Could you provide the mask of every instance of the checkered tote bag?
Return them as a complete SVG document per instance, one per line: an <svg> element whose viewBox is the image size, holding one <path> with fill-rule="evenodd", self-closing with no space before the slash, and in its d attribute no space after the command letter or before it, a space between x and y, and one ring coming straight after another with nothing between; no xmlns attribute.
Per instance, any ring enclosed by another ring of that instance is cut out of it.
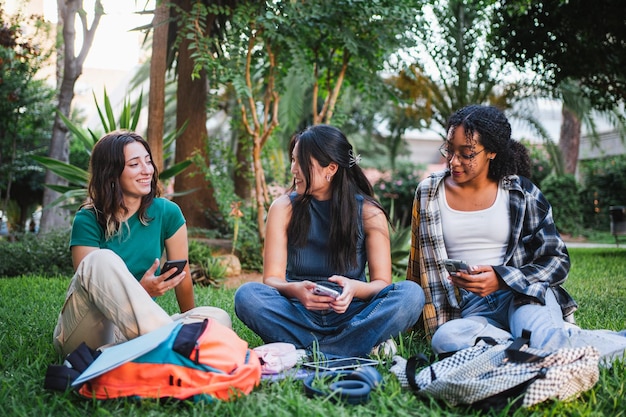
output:
<svg viewBox="0 0 626 417"><path fill-rule="evenodd" d="M395 355L391 372L395 374L403 387L410 387L420 395L443 400L451 405L466 404L482 410L501 409L512 399L512 407L527 407L550 399L569 400L576 398L579 394L593 387L598 380L599 368L599 352L591 346L576 348L563 348L551 353L527 347L531 335L525 331L523 336L512 342L501 343L489 338L480 339L475 346L458 351L453 355L424 368L417 374L416 369L420 360L416 356L407 360Z"/></svg>

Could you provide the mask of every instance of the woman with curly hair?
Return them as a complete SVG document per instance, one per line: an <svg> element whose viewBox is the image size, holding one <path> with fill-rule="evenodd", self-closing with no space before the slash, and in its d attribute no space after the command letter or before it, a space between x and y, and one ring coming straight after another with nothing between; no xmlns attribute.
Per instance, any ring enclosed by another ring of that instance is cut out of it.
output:
<svg viewBox="0 0 626 417"><path fill-rule="evenodd" d="M412 244L407 278L420 284L426 295L426 304L423 311L423 325L436 353L445 355L473 345L478 337L487 336L497 339L520 337L524 329L531 331L531 347L549 349L572 346L591 345L598 347L602 355L621 355L626 345L626 338L614 332L582 330L573 324L573 314L578 305L563 287L570 267L570 257L553 221L551 206L539 189L529 179L530 159L524 146L511 138L511 127L505 115L493 106L471 105L458 110L450 119L447 126L447 140L440 149L449 164L446 170L433 174L418 185L414 202L412 220ZM448 273L445 259L463 260L470 266L466 272Z"/></svg>

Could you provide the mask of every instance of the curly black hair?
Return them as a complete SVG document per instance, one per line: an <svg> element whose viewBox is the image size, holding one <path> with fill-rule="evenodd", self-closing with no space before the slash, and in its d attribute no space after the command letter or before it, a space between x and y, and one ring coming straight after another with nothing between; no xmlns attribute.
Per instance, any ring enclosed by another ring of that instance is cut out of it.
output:
<svg viewBox="0 0 626 417"><path fill-rule="evenodd" d="M497 181L508 175L517 175L529 177L531 164L528 151L524 145L511 138L511 126L503 112L494 106L476 105L468 105L454 113L448 121L446 130L449 136L453 134L455 129L460 126L464 129L469 144L473 142L477 133L478 140L487 151L496 153L495 158L490 163L488 177Z"/></svg>

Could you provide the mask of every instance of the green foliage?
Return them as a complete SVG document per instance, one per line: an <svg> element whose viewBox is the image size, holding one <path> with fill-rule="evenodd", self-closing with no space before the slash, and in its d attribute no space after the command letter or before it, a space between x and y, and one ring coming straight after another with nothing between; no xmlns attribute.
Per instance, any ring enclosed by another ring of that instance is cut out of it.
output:
<svg viewBox="0 0 626 417"><path fill-rule="evenodd" d="M406 164L400 164L397 170L384 176L373 184L374 192L394 223L399 227L403 227L410 226L411 218L411 213L416 189L419 182L425 171L425 167L408 163Z"/></svg>
<svg viewBox="0 0 626 417"><path fill-rule="evenodd" d="M552 173L552 163L549 154L542 145L533 145L527 142L522 141L529 151L529 155L531 160L531 181L538 186L541 186L542 181Z"/></svg>
<svg viewBox="0 0 626 417"><path fill-rule="evenodd" d="M543 193L550 203L552 207L554 220L559 232L574 235L580 234L584 225L582 219L582 205L578 183L573 175L565 175L559 176L552 174L545 179L541 183Z"/></svg>
<svg viewBox="0 0 626 417"><path fill-rule="evenodd" d="M73 268L69 247L69 231L58 230L44 235L35 235L31 233L24 233L15 236L16 241L0 240L0 277L12 277L24 275L35 275L52 276L59 275L72 276Z"/></svg>
<svg viewBox="0 0 626 417"><path fill-rule="evenodd" d="M623 73L626 62L626 31L624 31L624 3L620 0L596 0L591 8L589 2L582 0L532 2L527 0L504 1L498 9L493 23L495 40L494 44L503 56L513 62L523 71L533 70L540 75L542 82L555 89L564 81L571 79L579 81L584 94L593 101L594 107L601 108L611 108L626 102L626 78Z"/></svg>
<svg viewBox="0 0 626 417"><path fill-rule="evenodd" d="M242 210L245 214L241 219L237 249L236 253L240 260L242 268L248 270L262 271L263 267L263 261L262 254L263 248L258 238L258 232L256 224L256 212L251 206Z"/></svg>
<svg viewBox="0 0 626 417"><path fill-rule="evenodd" d="M0 2L0 200L0 211L6 212L12 202L16 204L18 212L10 225L12 231L19 231L24 228L23 220L29 217L42 197L44 173L40 166L32 163L32 156L45 154L48 148L53 121L50 116L54 108L54 89L38 74L49 58L51 50L46 47L50 26L41 16L25 16L20 13L7 17Z"/></svg>
<svg viewBox="0 0 626 417"><path fill-rule="evenodd" d="M390 244L392 267L392 274L401 278L402 279L406 279L406 275L408 264L408 259L410 254L411 234L411 226L400 226L398 223L390 232Z"/></svg>
<svg viewBox="0 0 626 417"><path fill-rule="evenodd" d="M615 156L579 162L579 168L581 173L583 185L582 195L583 201L583 213L585 224L589 227L605 230L609 230L609 207L612 205L626 205L626 155Z"/></svg>
<svg viewBox="0 0 626 417"><path fill-rule="evenodd" d="M212 249L206 244L198 240L192 239L189 242L189 251L188 255L189 263L198 267L205 278L206 277L212 284L219 284L224 278L228 266L220 262L219 258L215 257ZM194 274L192 270L192 277Z"/></svg>
<svg viewBox="0 0 626 417"><path fill-rule="evenodd" d="M244 269L257 270L262 270L262 246L259 241L257 223L257 212L254 205L247 201L243 201L235 194L234 183L232 177L232 167L236 165L234 156L228 143L217 138L211 138L208 145L209 159L214 163L208 168L206 163L198 154L193 157L194 162L201 170L213 187L215 198L218 204L219 213L213 213L215 223L218 228L221 237L234 238L235 226L237 222L237 231L236 253ZM239 218L230 214L234 205L239 205L243 216Z"/></svg>
<svg viewBox="0 0 626 417"><path fill-rule="evenodd" d="M188 245L188 259L190 264L198 264L208 258L213 257L213 251L209 246L202 242L194 239L190 239Z"/></svg>

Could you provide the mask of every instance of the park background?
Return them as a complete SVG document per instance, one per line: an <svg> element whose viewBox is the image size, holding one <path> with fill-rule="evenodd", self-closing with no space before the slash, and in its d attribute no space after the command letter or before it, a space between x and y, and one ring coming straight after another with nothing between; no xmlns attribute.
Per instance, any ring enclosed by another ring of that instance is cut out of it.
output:
<svg viewBox="0 0 626 417"><path fill-rule="evenodd" d="M610 207L626 205L626 158L624 154L624 115L626 51L625 7L623 0L495 1L491 0L285 1L126 1L0 1L0 192L3 227L0 231L0 415L254 415L258 416L379 415L474 415L478 413L418 399L384 371L385 386L366 406L350 407L305 398L298 383L264 384L247 397L228 403L185 405L129 401L90 402L71 395L46 392L42 385L46 367L61 360L51 347L51 332L73 270L67 245L72 214L84 197L89 152L95 140L112 128L133 128L146 137L158 156L164 188L183 209L191 228L190 254L198 305L219 305L233 315L235 331L253 347L263 343L234 317L232 303L237 281L259 278L263 237L262 223L269 201L291 183L286 143L292 133L310 124L331 123L343 129L355 146L381 200L393 217L392 249L395 280L404 279L408 249L410 204L419 179L441 166L437 149L442 142L446 117L465 104L478 103L500 106L512 122L514 138L525 141L533 158L533 179L552 202L556 223L571 249L572 267L567 287L581 305L577 319L583 328L624 329L626 249L611 232ZM602 370L599 384L576 401L547 403L530 410L491 415L623 415L626 403L624 362ZM427 344L417 331L398 339L402 356L429 352ZM170 314L176 313L176 301L171 294L157 300ZM228 270L236 258L240 266L238 273Z"/></svg>

